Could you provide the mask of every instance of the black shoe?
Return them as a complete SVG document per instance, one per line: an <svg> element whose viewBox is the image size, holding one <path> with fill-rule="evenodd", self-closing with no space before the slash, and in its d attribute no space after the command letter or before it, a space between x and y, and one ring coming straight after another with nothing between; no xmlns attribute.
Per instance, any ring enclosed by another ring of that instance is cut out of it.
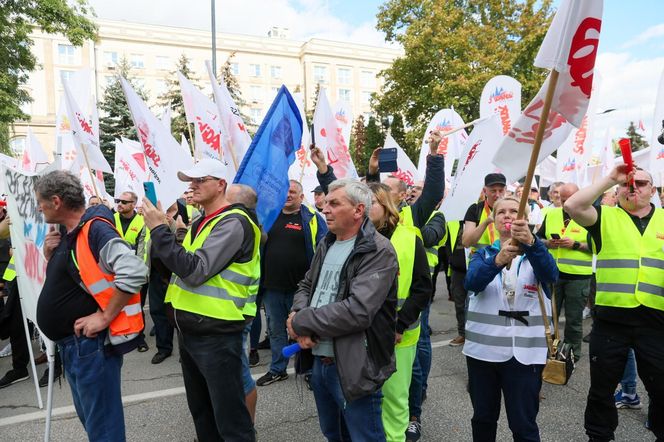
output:
<svg viewBox="0 0 664 442"><path fill-rule="evenodd" d="M162 363L165 359L171 356L170 352L168 354L160 352L157 352L153 357L151 361L152 364L158 364Z"/></svg>
<svg viewBox="0 0 664 442"><path fill-rule="evenodd" d="M156 335L156 331L154 326L150 329L149 336L154 336Z"/></svg>
<svg viewBox="0 0 664 442"><path fill-rule="evenodd" d="M268 372L256 381L257 386L266 386L276 382L288 379L288 374L284 371L285 372L275 374L275 373Z"/></svg>
<svg viewBox="0 0 664 442"><path fill-rule="evenodd" d="M270 349L271 347L269 338L266 337L263 341L260 341L257 347L257 349Z"/></svg>
<svg viewBox="0 0 664 442"><path fill-rule="evenodd" d="M149 350L149 346L144 342L143 342L139 344L137 348L137 351L143 353L141 352L146 352Z"/></svg>
<svg viewBox="0 0 664 442"><path fill-rule="evenodd" d="M27 380L29 377L27 370L21 372L12 369L8 371L4 377L0 381L0 388L4 388L11 385L21 381Z"/></svg>
<svg viewBox="0 0 664 442"><path fill-rule="evenodd" d="M43 374L39 380L39 387L47 387L48 385L49 370L47 367ZM58 379L62 374L62 370L59 365L55 365L54 377L54 381Z"/></svg>
<svg viewBox="0 0 664 442"><path fill-rule="evenodd" d="M421 424L418 418L413 417L409 424L405 433L406 438L406 442L414 442L418 441L421 437Z"/></svg>
<svg viewBox="0 0 664 442"><path fill-rule="evenodd" d="M248 357L249 367L255 367L259 365L260 358L257 350L250 350L249 356Z"/></svg>

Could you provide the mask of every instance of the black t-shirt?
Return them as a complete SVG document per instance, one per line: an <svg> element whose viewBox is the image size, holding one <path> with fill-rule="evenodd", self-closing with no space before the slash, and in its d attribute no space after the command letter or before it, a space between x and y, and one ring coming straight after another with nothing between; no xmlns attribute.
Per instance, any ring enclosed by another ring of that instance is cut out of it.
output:
<svg viewBox="0 0 664 442"><path fill-rule="evenodd" d="M292 214L285 214L281 212L269 232L263 255L263 279L262 284L264 288L286 292L294 292L308 269L303 228L301 215L299 211Z"/></svg>
<svg viewBox="0 0 664 442"><path fill-rule="evenodd" d="M72 271L76 272L75 267L70 255L70 251L75 241L75 231L71 234L61 231L62 239L49 260L47 265L45 282L38 300L37 309L37 322L42 332L51 340L59 340L74 334L74 322L79 318L92 314L97 310L98 306L93 297L84 290L72 277Z"/></svg>
<svg viewBox="0 0 664 442"><path fill-rule="evenodd" d="M660 329L664 328L664 311L640 305L639 307L631 308L626 308L603 306L596 305L596 317L601 320L618 323L630 326L653 328ZM593 225L586 227L594 243L595 254L601 250L601 206L596 206L597 214L597 221ZM656 208L651 204L651 211L644 217L640 218L625 211L630 217L641 234L643 235Z"/></svg>
<svg viewBox="0 0 664 442"><path fill-rule="evenodd" d="M560 271L559 272L559 279L574 280L590 279L592 275L582 275L572 274ZM543 239L547 239L545 234L546 230L546 220L547 216L545 216L543 220L540 228L536 234L539 238ZM571 220L571 217L563 210L563 221L566 227ZM590 235L588 234L586 241L590 248Z"/></svg>
<svg viewBox="0 0 664 442"><path fill-rule="evenodd" d="M480 223L481 211L484 207L484 203L482 203L481 208L482 209L478 208L478 203L474 203L470 205L464 217L464 222L469 221L473 222L477 225Z"/></svg>

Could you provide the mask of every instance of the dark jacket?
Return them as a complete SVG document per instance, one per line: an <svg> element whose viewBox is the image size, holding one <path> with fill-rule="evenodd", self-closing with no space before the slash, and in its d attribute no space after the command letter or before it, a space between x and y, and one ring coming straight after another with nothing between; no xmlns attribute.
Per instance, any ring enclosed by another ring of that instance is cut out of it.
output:
<svg viewBox="0 0 664 442"><path fill-rule="evenodd" d="M337 297L334 302L319 308L309 307L327 251L337 237L330 232L318 247L311 265L294 296L293 311L297 312L292 321L292 327L297 335L332 339L338 374L344 397L350 402L377 391L395 370L394 347L397 299L397 274L398 270L396 254L389 240L376 231L368 217L363 223L355 241L355 245L340 273ZM311 352L300 352L299 358L310 356ZM300 371L308 368L300 363Z"/></svg>
<svg viewBox="0 0 664 442"><path fill-rule="evenodd" d="M479 293L483 291L492 280L501 272L503 267L498 267L495 263L495 259L500 250L500 244L498 240L493 245L477 251L473 255L469 264L466 276L464 282L464 286L467 291L471 291L475 293ZM535 275L537 279L540 283L546 295L550 298L551 296L548 286L554 283L558 280L558 269L555 260L544 244L539 238L535 237L535 242L532 246L522 245L525 255L532 267ZM513 265L519 263L519 257L513 261Z"/></svg>
<svg viewBox="0 0 664 442"><path fill-rule="evenodd" d="M304 237L307 262L310 264L313 258L317 246L325 236L328 231L327 225L323 217L314 209L310 208L304 204L302 204L300 210L302 218L302 222ZM312 239L310 223L315 216L317 220L317 231L315 239L316 244L312 244Z"/></svg>

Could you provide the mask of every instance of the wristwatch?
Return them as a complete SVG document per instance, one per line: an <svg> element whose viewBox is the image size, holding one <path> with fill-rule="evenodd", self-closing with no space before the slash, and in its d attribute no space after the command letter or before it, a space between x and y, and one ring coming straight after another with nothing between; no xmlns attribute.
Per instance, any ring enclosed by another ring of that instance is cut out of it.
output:
<svg viewBox="0 0 664 442"><path fill-rule="evenodd" d="M581 247L581 243L577 241L575 241L572 248L573 250L577 250Z"/></svg>

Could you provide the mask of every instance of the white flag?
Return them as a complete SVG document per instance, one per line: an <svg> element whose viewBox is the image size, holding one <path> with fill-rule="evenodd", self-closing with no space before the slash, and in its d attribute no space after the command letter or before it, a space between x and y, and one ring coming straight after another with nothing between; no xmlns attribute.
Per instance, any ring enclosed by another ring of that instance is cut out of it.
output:
<svg viewBox="0 0 664 442"><path fill-rule="evenodd" d="M142 205L142 199L144 195L143 182L148 181L148 172L142 145L137 142L123 138L122 140L115 140L115 168L114 172L115 178L115 184L114 195L116 199L124 192L129 191L134 192L138 197L138 206Z"/></svg>
<svg viewBox="0 0 664 442"><path fill-rule="evenodd" d="M601 176L608 176L611 171L615 166L615 154L613 148L613 128L609 127L606 130L605 139L604 143L600 151L599 157L601 166Z"/></svg>
<svg viewBox="0 0 664 442"><path fill-rule="evenodd" d="M400 179L410 186L414 185L416 181L420 181L418 178L418 173L417 169L405 152L388 132L386 136L383 148L397 148L397 166L398 168L396 172L381 173L381 181L388 177L392 176Z"/></svg>
<svg viewBox="0 0 664 442"><path fill-rule="evenodd" d="M93 111L88 114L84 113L75 99L71 91L67 80L63 78L63 85L67 112L71 130L75 140L81 150L85 149L88 160L88 165L91 169L100 170L108 173L112 173L112 169L100 150L98 126L98 118L96 118L96 106L93 106ZM85 160L79 159L80 164Z"/></svg>
<svg viewBox="0 0 664 442"><path fill-rule="evenodd" d="M177 153L181 157L182 165L182 169L188 169L194 166L195 162L189 145L184 135L181 135L181 141L180 145L182 149Z"/></svg>
<svg viewBox="0 0 664 442"><path fill-rule="evenodd" d="M180 181L177 177L177 172L183 168L179 161L180 157L175 152L182 147L172 138L171 132L166 130L161 122L150 110L125 79L121 77L121 82L127 101L145 156L147 168L151 175L155 185L157 197L164 209L170 207L187 187L186 183Z"/></svg>
<svg viewBox="0 0 664 442"><path fill-rule="evenodd" d="M314 204L312 192L319 184L317 177L317 168L311 160L309 156L309 147L311 143L309 129L308 130L304 109L304 101L302 93L294 93L292 96L299 110L303 125L302 141L300 147L296 152L296 159L289 169L289 178L297 181L301 183L305 197L312 207Z"/></svg>
<svg viewBox="0 0 664 442"><path fill-rule="evenodd" d="M353 119L353 115L351 106L349 102L340 99L336 102L333 110L335 118L337 122L337 126L341 129L341 133L345 142L348 147L350 141Z"/></svg>
<svg viewBox="0 0 664 442"><path fill-rule="evenodd" d="M28 172L36 172L38 165L45 165L50 163L48 155L44 150L41 144L35 136L31 128L29 127L27 132L26 143L21 162L22 170Z"/></svg>
<svg viewBox="0 0 664 442"><path fill-rule="evenodd" d="M219 112L219 108L183 75L178 72L178 76L180 84L187 121L195 126L195 142L196 156L199 158L210 158L218 160L223 159L226 152L222 153L222 147L223 125ZM227 162L232 163L232 159L228 153Z"/></svg>
<svg viewBox="0 0 664 442"><path fill-rule="evenodd" d="M328 162L334 168L335 174L338 178L358 178L356 169L351 158L346 139L344 138L343 131L339 126L336 118L332 111L328 100L324 88L320 88L313 119L315 142L316 146L321 148L327 154Z"/></svg>
<svg viewBox="0 0 664 442"><path fill-rule="evenodd" d="M651 146L650 157L650 167L649 172L657 174L664 171L664 143L659 142L658 138L664 129L664 72L663 70L660 80L658 88L657 98L655 102L655 109L653 119L653 128L650 146Z"/></svg>
<svg viewBox="0 0 664 442"><path fill-rule="evenodd" d="M435 114L429 124L422 140L417 168L420 179L424 179L426 172L426 159L430 149L427 141L431 132L435 130L442 132L448 131L463 126L464 123L460 116L452 109L444 109ZM439 144L436 152L443 155L445 159L445 174L446 178L450 178L454 161L460 156L467 138L467 132L463 129L459 131L443 138Z"/></svg>
<svg viewBox="0 0 664 442"><path fill-rule="evenodd" d="M226 161L236 172L240 165L251 143L251 137L247 131L238 107L232 98L228 89L224 81L218 84L210 65L209 61L206 61L207 68L215 98L215 102L219 111L225 131L225 140L221 142L224 149L224 155L231 159Z"/></svg>
<svg viewBox="0 0 664 442"><path fill-rule="evenodd" d="M521 85L518 81L511 77L503 75L499 75L488 81L482 92L480 104L480 118L486 118L493 114L499 115L503 135L506 135L512 126L512 122L516 120L520 114L521 110Z"/></svg>
<svg viewBox="0 0 664 442"><path fill-rule="evenodd" d="M477 123L466 141L465 148L460 158L455 177L450 190L443 202L440 209L445 215L446 221L462 220L469 205L477 201L484 184L484 176L497 170L491 161L498 147L502 131L499 120L499 116L495 114L489 118Z"/></svg>
<svg viewBox="0 0 664 442"><path fill-rule="evenodd" d="M164 109L160 118L161 121L164 126L169 132L171 131L172 119L172 111L170 107L171 106L169 106Z"/></svg>
<svg viewBox="0 0 664 442"><path fill-rule="evenodd" d="M536 170L536 174L539 174L540 178L540 183L539 183L541 187L548 187L556 181L556 173L557 161L555 157L549 156L542 161L538 166Z"/></svg>

